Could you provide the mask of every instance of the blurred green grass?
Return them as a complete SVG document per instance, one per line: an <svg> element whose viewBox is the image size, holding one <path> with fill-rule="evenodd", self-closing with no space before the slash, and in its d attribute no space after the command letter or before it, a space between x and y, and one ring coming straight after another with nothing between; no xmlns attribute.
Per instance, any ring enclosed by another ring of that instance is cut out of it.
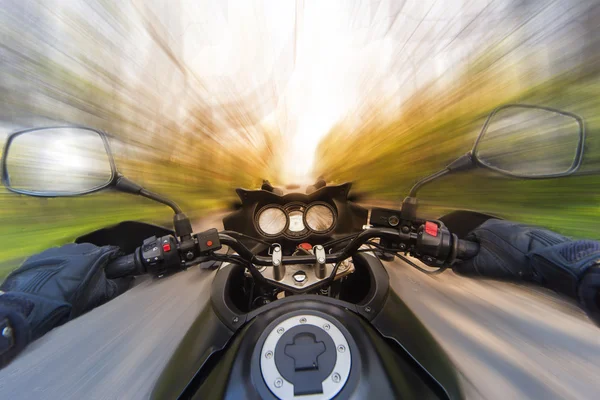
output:
<svg viewBox="0 0 600 400"><path fill-rule="evenodd" d="M80 235L127 220L135 220L158 224L167 227L172 227L172 212L168 207L140 197L113 192L101 193L78 197L64 198L35 198L9 193L3 190L0 194L0 239L3 244L0 248L0 282L12 270L17 267L25 257L48 248L71 242ZM222 205L221 201L206 197L206 193L198 192L180 203L185 204L185 212L194 220L205 213Z"/></svg>

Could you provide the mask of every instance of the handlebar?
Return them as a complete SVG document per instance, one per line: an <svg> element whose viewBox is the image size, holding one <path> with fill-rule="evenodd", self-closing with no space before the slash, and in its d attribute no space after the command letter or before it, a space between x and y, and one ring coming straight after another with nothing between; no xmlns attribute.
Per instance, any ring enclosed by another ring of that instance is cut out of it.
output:
<svg viewBox="0 0 600 400"><path fill-rule="evenodd" d="M457 247L457 251L456 258L463 260L467 260L472 258L476 256L479 252L480 247L479 243L466 240L458 239Z"/></svg>
<svg viewBox="0 0 600 400"><path fill-rule="evenodd" d="M146 239L143 245L131 254L118 258L104 268L108 279L145 274L152 271L157 275L195 265L201 262L216 258L213 251L220 249L222 244L228 246L238 254L240 259L257 266L274 266L274 257L256 255L241 242L232 236L213 229L194 235L193 243L178 243L173 236ZM479 244L457 238L439 221L428 221L415 231L404 232L393 228L371 228L363 231L350 240L341 251L324 254L324 263L338 263L354 255L362 245L374 238L379 238L387 243L398 244L391 251L409 251L428 264L439 266L450 264L457 259L465 260L473 257L479 252ZM277 261L283 265L296 264L314 264L317 260L315 255L301 255L297 256L281 256Z"/></svg>
<svg viewBox="0 0 600 400"><path fill-rule="evenodd" d="M343 250L334 253L326 254L326 263L335 263L343 260L351 256L365 243L372 238L383 237L399 241L409 241L411 236L390 228L374 228L363 231L353 239L350 242ZM273 261L271 257L255 255L242 243L230 236L220 234L219 236L221 243L227 245L239 254L243 258L256 265L265 266L271 266ZM315 255L302 255L300 256L282 256L281 261L282 265L297 264L311 264L315 263Z"/></svg>
<svg viewBox="0 0 600 400"><path fill-rule="evenodd" d="M105 268L105 273L108 278L111 279L119 278L129 276L142 275L147 272L145 267L136 255L137 255L135 251L134 253L120 257L114 260L109 264Z"/></svg>

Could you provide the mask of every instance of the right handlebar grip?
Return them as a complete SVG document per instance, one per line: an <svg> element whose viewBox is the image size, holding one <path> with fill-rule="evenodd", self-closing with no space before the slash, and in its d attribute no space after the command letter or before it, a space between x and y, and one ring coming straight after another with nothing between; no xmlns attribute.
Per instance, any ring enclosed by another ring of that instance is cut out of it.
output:
<svg viewBox="0 0 600 400"><path fill-rule="evenodd" d="M478 254L480 248L479 243L466 240L459 239L457 246L457 253L456 258L464 260L470 259L474 257Z"/></svg>
<svg viewBox="0 0 600 400"><path fill-rule="evenodd" d="M146 273L146 269L139 258L140 257L136 257L136 251L134 253L120 257L114 260L109 264L105 268L105 274L108 279L114 279L129 276L141 275Z"/></svg>

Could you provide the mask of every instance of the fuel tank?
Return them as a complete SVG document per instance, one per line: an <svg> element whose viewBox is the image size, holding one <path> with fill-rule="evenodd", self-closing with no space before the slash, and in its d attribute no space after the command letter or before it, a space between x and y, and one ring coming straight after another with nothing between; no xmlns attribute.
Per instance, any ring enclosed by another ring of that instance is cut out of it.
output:
<svg viewBox="0 0 600 400"><path fill-rule="evenodd" d="M286 304L256 317L239 332L211 370L197 377L194 399L329 399L333 398L340 399L390 399L405 398L434 399L450 397L443 387L422 369L415 365L414 360L395 345L393 341L382 338L371 325L358 315L341 307L312 300L306 300Z"/></svg>

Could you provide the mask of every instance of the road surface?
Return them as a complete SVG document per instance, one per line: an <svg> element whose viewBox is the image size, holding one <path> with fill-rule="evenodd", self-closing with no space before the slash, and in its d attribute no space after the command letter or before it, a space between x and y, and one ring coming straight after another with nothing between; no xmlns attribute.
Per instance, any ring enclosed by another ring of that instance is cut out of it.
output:
<svg viewBox="0 0 600 400"><path fill-rule="evenodd" d="M393 286L444 347L459 369L468 399L594 399L600 396L600 328L596 328L574 304L561 299L547 291L510 284L461 278L448 271L438 276L427 276L397 261L387 264ZM67 324L52 331L31 345L10 365L0 372L0 399L147 399L155 381L190 324L207 301L211 279L214 273L194 268L162 280L142 279L138 285L118 298ZM196 230L219 226L219 216L211 216L196 224Z"/></svg>

